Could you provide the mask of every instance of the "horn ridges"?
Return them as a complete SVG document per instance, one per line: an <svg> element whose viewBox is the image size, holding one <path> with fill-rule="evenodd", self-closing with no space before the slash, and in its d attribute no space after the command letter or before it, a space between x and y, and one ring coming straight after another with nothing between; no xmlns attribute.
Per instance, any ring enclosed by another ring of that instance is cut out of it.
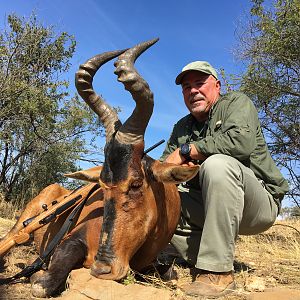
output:
<svg viewBox="0 0 300 300"><path fill-rule="evenodd" d="M75 83L77 90L79 94L83 99L99 117L106 131L106 141L110 141L111 137L119 128L122 125L118 118L117 114L114 109L107 104L102 97L101 97L95 92L92 84L94 75L103 64L116 57L123 53L126 50L119 50L115 51L107 52L97 55L88 60L83 64L79 68L75 76Z"/></svg>
<svg viewBox="0 0 300 300"><path fill-rule="evenodd" d="M115 63L116 68L115 72L118 76L118 80L124 84L125 89L129 91L136 103L136 106L132 114L118 131L116 137L120 142L127 143L135 143L143 139L145 131L153 111L154 102L153 101L153 95L148 84L139 74L134 67L134 63L139 56L150 47L158 41L158 38L151 40L139 44L129 49L119 56L117 61Z"/></svg>

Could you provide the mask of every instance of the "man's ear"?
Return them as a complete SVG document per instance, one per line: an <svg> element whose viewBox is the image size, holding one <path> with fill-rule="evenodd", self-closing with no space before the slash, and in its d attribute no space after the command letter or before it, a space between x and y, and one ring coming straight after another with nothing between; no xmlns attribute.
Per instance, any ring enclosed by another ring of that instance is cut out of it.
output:
<svg viewBox="0 0 300 300"><path fill-rule="evenodd" d="M63 175L69 178L77 179L89 182L99 182L100 173L102 169L102 166L98 166L85 170L83 170L72 173L65 174Z"/></svg>
<svg viewBox="0 0 300 300"><path fill-rule="evenodd" d="M155 180L159 182L172 183L178 184L184 182L185 182L193 178L197 174L199 170L199 166L185 166L177 165L166 163L162 163L158 161L156 161L152 164L151 169L151 171L153 176Z"/></svg>
<svg viewBox="0 0 300 300"><path fill-rule="evenodd" d="M219 80L217 80L216 85L217 89L218 89L220 95L221 89L221 81Z"/></svg>

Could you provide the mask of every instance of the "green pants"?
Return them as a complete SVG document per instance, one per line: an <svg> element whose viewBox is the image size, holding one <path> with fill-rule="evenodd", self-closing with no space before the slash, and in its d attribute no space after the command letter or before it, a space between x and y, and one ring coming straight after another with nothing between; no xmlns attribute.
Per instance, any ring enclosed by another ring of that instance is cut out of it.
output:
<svg viewBox="0 0 300 300"><path fill-rule="evenodd" d="M246 167L236 159L222 154L217 154L206 159L204 163L200 166L199 173L200 190L188 187L183 184L178 187L180 192L182 208L180 220L175 233L172 239L172 243L186 261L200 269L217 272L224 272L232 270L234 257L235 243L238 234L247 235L256 234L264 231L271 227L275 220L278 213L278 208L271 194L264 188L263 183L256 178L252 170Z"/></svg>

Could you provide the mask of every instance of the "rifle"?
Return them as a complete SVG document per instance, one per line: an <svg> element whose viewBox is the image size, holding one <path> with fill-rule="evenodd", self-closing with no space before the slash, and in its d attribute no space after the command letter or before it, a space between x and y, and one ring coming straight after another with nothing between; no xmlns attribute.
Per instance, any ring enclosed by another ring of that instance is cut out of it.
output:
<svg viewBox="0 0 300 300"><path fill-rule="evenodd" d="M49 208L41 206L45 210L37 215L29 218L23 221L23 228L18 232L14 235L0 242L0 257L4 255L10 248L17 244L22 244L26 242L30 239L30 233L31 233L44 226L52 221L56 219L65 212L70 210L81 203L90 193L95 191L100 185L93 183L82 186L73 191L68 195L62 196L56 200L52 201L53 205ZM62 197L64 199L59 199Z"/></svg>
<svg viewBox="0 0 300 300"><path fill-rule="evenodd" d="M90 195L99 188L99 184L94 184L89 190L85 197L79 197L79 195L74 198L63 204L54 212L42 219L40 223L44 225L51 221L55 218L51 215L57 215L57 217L62 213L74 206L74 203L78 200L80 200L72 211L68 216L59 231L47 246L43 253L41 253L38 257L31 265L27 266L21 271L13 276L6 278L0 278L0 285L19 282L19 280L24 277L28 278L29 277L41 269L42 269L45 263L53 252L55 248L59 243L70 228L75 218L80 215L82 209ZM32 219L30 217L27 221ZM69 195L67 197L71 195L74 191Z"/></svg>

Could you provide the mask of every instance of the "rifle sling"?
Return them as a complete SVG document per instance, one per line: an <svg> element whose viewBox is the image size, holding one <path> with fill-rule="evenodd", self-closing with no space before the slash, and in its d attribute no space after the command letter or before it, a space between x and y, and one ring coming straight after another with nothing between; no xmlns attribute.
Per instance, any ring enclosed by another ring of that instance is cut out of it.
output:
<svg viewBox="0 0 300 300"><path fill-rule="evenodd" d="M17 280L24 277L28 278L29 277L41 269L42 269L43 265L51 255L55 248L66 234L70 228L76 216L79 216L81 211L90 195L100 187L97 183L89 192L85 199L78 204L73 210L67 218L62 226L59 231L47 246L44 252L30 265L26 267L21 271L15 275L7 278L0 278L0 285L12 283L17 283ZM69 207L65 207L66 210Z"/></svg>

